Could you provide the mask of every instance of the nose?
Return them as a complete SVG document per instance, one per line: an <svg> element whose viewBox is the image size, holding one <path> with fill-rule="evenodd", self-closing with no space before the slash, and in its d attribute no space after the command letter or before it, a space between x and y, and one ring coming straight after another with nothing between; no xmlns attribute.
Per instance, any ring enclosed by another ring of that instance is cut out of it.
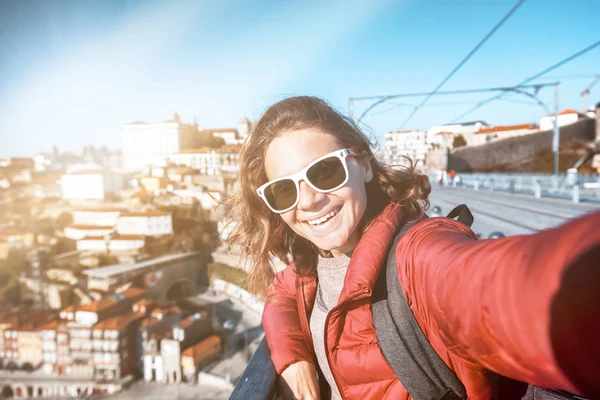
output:
<svg viewBox="0 0 600 400"><path fill-rule="evenodd" d="M317 191L309 185L304 181L299 181L299 196L298 209L303 210L310 210L320 201L324 194Z"/></svg>

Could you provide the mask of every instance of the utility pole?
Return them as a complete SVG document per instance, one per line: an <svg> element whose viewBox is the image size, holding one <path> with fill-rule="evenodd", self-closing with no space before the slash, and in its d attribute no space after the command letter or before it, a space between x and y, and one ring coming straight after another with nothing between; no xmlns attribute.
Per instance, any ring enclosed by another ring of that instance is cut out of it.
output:
<svg viewBox="0 0 600 400"><path fill-rule="evenodd" d="M582 91L581 95L583 99L583 110L581 111L586 112L587 110L587 99L591 89L599 80L600 82L600 75L597 75L595 79Z"/></svg>
<svg viewBox="0 0 600 400"><path fill-rule="evenodd" d="M558 83L554 85L555 90L554 103L555 113L553 135L553 175L557 176L559 169L559 146L560 134L558 122L559 112L559 85Z"/></svg>

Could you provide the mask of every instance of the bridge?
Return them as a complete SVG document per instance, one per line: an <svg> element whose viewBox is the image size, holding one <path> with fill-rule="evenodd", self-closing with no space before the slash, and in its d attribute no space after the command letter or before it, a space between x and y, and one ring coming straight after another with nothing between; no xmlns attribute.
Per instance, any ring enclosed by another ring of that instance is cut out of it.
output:
<svg viewBox="0 0 600 400"><path fill-rule="evenodd" d="M560 225L571 219L600 210L600 203L591 197L587 202L574 203L570 198L556 198L561 196L536 198L535 193L529 194L525 191L517 193L509 188L490 190L477 190L472 186L442 186L432 182L431 208L428 213L433 214L446 215L451 209L460 204L467 204L473 213L475 219L472 229L483 239L500 233L506 236L528 234ZM282 387L279 383L266 341L263 339L238 382L230 400L273 400L282 394Z"/></svg>
<svg viewBox="0 0 600 400"><path fill-rule="evenodd" d="M147 288L147 294L153 299L159 301L175 300L190 295L200 287L207 285L208 281L205 256L198 252L168 254L155 258L131 264L117 264L86 270L82 272L87 278L87 289L105 292L109 292L121 285L129 283L134 283L139 287Z"/></svg>

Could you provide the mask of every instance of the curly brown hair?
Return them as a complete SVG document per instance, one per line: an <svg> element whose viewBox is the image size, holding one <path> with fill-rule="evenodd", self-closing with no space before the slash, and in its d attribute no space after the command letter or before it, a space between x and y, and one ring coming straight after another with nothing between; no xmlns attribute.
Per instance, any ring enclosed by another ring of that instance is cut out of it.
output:
<svg viewBox="0 0 600 400"><path fill-rule="evenodd" d="M374 178L366 184L367 208L358 228L361 235L388 204L393 203L401 205L405 220L412 221L420 219L429 206L428 198L431 188L427 177L416 172L414 164L408 159L408 165L392 168L375 159L369 139L358 127L352 119L341 114L319 97L299 96L285 99L269 107L253 128L243 147L239 170L240 189L236 194L225 200L226 211L225 220L230 222L231 232L225 240L230 249L236 243L241 245L242 256L249 264L247 286L250 292L263 299L275 273L271 257L276 257L287 264L293 262L296 273L300 276L314 275L319 254L324 255L328 253L317 248L314 244L298 235L276 214L270 211L255 191L268 180L264 167L265 154L268 146L274 138L287 132L304 129L314 129L335 136L341 145L358 150L371 164Z"/></svg>

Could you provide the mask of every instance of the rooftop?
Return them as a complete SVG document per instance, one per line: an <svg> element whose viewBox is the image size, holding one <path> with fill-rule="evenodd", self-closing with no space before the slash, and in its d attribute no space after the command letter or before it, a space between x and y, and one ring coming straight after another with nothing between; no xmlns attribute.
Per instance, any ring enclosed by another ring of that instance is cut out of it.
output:
<svg viewBox="0 0 600 400"><path fill-rule="evenodd" d="M83 271L84 274L90 277L101 278L106 279L119 274L140 270L161 264L165 264L186 259L197 255L199 252L190 252L188 253L183 253L169 254L134 264L117 264Z"/></svg>
<svg viewBox="0 0 600 400"><path fill-rule="evenodd" d="M121 293L113 294L113 295L105 297L98 301L88 304L80 306L76 311L97 312L104 310L113 306L126 299L130 299L141 296L145 292L141 289L135 288L130 288Z"/></svg>
<svg viewBox="0 0 600 400"><path fill-rule="evenodd" d="M129 324L136 321L140 320L145 317L143 314L136 312L131 312L131 313L124 315L109 318L102 321L94 325L93 330L119 330L127 329Z"/></svg>
<svg viewBox="0 0 600 400"><path fill-rule="evenodd" d="M134 212L130 211L122 212L120 216L121 217L140 217L161 216L169 216L172 214L169 212L153 210L152 211Z"/></svg>
<svg viewBox="0 0 600 400"><path fill-rule="evenodd" d="M181 357L186 356L194 358L199 355L203 353L208 349L216 345L220 344L221 340L218 335L213 335L208 338L203 340L196 344L189 347L181 353Z"/></svg>
<svg viewBox="0 0 600 400"><path fill-rule="evenodd" d="M206 318L207 314L207 312L199 312L191 315L186 318L179 323L179 326L184 329L185 329L189 327L195 323L195 322Z"/></svg>
<svg viewBox="0 0 600 400"><path fill-rule="evenodd" d="M146 236L140 235L121 235L115 234L110 237L110 241L116 241L137 240L144 240ZM106 237L102 236L87 236L78 240L82 241L104 241Z"/></svg>
<svg viewBox="0 0 600 400"><path fill-rule="evenodd" d="M79 224L75 224L71 223L66 226L66 228L81 230L111 230L115 228L112 226L89 225Z"/></svg>
<svg viewBox="0 0 600 400"><path fill-rule="evenodd" d="M534 124L520 124L518 125L500 126L488 127L480 129L476 134L486 134L500 132L505 132L521 130L536 130L540 128Z"/></svg>
<svg viewBox="0 0 600 400"><path fill-rule="evenodd" d="M91 208L87 207L85 208L78 208L73 211L76 212L89 212L106 213L125 212L128 210L121 208L117 208L113 207L113 208L109 207L101 208Z"/></svg>

